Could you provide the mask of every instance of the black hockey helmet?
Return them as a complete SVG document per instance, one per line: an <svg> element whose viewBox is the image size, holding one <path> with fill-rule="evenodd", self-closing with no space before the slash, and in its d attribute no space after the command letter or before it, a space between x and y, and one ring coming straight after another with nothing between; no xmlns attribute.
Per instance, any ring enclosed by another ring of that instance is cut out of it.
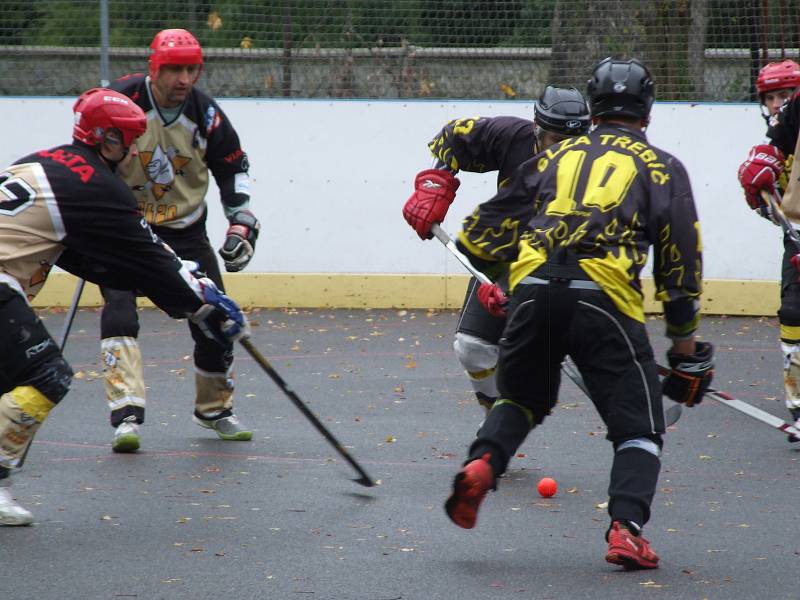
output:
<svg viewBox="0 0 800 600"><path fill-rule="evenodd" d="M623 60L608 57L596 65L588 82L587 91L592 117L609 117L616 116L641 119L647 119L655 98L654 83L650 73L643 63L635 59Z"/></svg>
<svg viewBox="0 0 800 600"><path fill-rule="evenodd" d="M543 130L567 136L577 136L587 132L591 124L588 107L584 97L576 88L561 88L548 85L534 106L534 122Z"/></svg>

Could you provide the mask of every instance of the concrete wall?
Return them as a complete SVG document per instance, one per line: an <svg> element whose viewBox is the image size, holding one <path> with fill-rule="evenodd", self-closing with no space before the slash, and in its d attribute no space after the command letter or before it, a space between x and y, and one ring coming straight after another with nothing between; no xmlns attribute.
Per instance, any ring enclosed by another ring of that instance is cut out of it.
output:
<svg viewBox="0 0 800 600"><path fill-rule="evenodd" d="M234 124L251 159L253 207L263 225L256 256L244 276L231 278L248 302L261 305L442 306L459 305L464 269L433 241L422 244L401 217L400 208L410 192L415 174L430 163L426 142L447 121L455 117L481 115L533 115L531 102L417 101L244 100L227 99L220 102ZM755 216L746 206L735 175L750 146L762 140L765 127L756 105L660 103L655 106L648 134L651 143L679 156L690 173L701 221L705 251L705 277L708 281L707 312L770 314L776 309L781 247L780 229ZM72 98L0 98L5 143L0 148L0 165L8 164L23 154L70 139ZM492 196L495 183L493 175L463 174L461 187L444 226L453 233L459 229L461 220L478 203ZM220 245L226 227L215 188L209 193L209 232L214 246ZM38 301L47 304L69 301L67 287ZM379 280L364 275L383 275L383 291L377 289ZM264 274L255 287L250 274ZM440 282L444 291L433 291L433 281Z"/></svg>

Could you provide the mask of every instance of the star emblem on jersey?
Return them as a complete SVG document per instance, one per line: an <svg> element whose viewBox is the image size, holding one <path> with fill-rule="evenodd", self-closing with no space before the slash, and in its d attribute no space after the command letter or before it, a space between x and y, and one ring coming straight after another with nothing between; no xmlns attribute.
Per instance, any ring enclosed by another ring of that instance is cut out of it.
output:
<svg viewBox="0 0 800 600"><path fill-rule="evenodd" d="M159 201L171 188L176 175L183 174L182 168L190 162L191 158L180 155L175 147L170 147L165 150L158 144L153 151L139 151L139 158L148 180L148 186L154 198Z"/></svg>

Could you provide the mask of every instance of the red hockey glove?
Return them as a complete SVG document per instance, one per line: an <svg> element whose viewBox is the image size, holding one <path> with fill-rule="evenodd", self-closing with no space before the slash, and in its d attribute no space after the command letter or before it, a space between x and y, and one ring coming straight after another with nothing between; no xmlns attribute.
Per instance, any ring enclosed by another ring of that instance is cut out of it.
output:
<svg viewBox="0 0 800 600"><path fill-rule="evenodd" d="M250 210L240 210L233 214L229 220L230 225L226 233L226 238L222 246L218 251L224 262L227 272L238 272L245 268L253 256L256 242L260 229L260 223Z"/></svg>
<svg viewBox="0 0 800 600"><path fill-rule="evenodd" d="M506 316L506 311L505 306L508 299L500 287L495 284L482 283L479 287L477 293L479 301L484 308L493 316L497 317Z"/></svg>
<svg viewBox="0 0 800 600"><path fill-rule="evenodd" d="M763 199L759 193L763 190L775 194L775 184L782 173L784 157L780 150L774 146L766 144L753 146L747 158L740 166L738 172L739 181L744 189L746 200L751 209L756 210L763 216L772 220L767 203Z"/></svg>
<svg viewBox="0 0 800 600"><path fill-rule="evenodd" d="M451 172L444 170L430 169L421 172L416 176L414 193L410 196L403 208L403 215L405 219L423 240L432 238L431 228L434 223L440 223L444 220L450 205L453 201L460 182Z"/></svg>
<svg viewBox="0 0 800 600"><path fill-rule="evenodd" d="M690 407L700 403L713 378L714 369L713 346L707 342L696 342L695 351L692 355L678 354L669 349L667 356L671 371L664 379L662 383L662 391L664 395L678 402Z"/></svg>

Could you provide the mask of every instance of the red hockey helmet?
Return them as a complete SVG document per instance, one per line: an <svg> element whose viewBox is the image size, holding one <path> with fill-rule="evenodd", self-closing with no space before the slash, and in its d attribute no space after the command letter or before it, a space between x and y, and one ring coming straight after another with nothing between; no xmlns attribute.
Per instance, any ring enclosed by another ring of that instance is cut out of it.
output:
<svg viewBox="0 0 800 600"><path fill-rule="evenodd" d="M83 93L74 104L73 109L75 121L73 131L73 137L82 142L95 146L101 142L107 129L117 128L123 136L123 144L127 149L146 129L146 117L142 109L126 96L116 91L104 88L93 88Z"/></svg>
<svg viewBox="0 0 800 600"><path fill-rule="evenodd" d="M792 89L800 87L800 65L794 61L790 60L785 60L780 62L772 62L763 67L759 73L756 82L756 87L757 91L760 96L767 92L782 89Z"/></svg>
<svg viewBox="0 0 800 600"><path fill-rule="evenodd" d="M151 78L155 78L160 68L164 65L200 65L201 70L203 64L202 49L198 41L189 31L182 29L165 29L156 34L150 46L153 51L149 59L149 73Z"/></svg>

